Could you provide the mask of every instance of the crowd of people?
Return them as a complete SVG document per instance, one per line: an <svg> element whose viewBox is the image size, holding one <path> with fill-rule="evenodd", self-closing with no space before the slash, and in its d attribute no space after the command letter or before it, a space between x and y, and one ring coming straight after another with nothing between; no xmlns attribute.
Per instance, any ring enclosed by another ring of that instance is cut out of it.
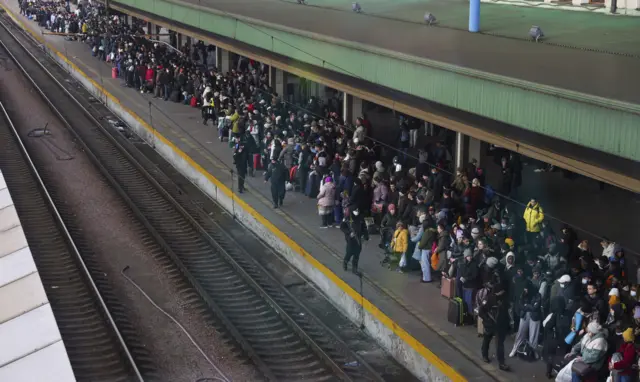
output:
<svg viewBox="0 0 640 382"><path fill-rule="evenodd" d="M382 265L401 272L420 271L422 283L436 283L441 290L453 286L453 295L463 300L462 324L477 326L482 341L481 354L484 361L490 363L489 346L494 338L499 369L507 371L504 346L505 337L516 334L508 356L545 362L548 377L557 374L558 381L599 381L611 376L613 381L628 382L638 377L635 335L640 334L640 307L634 277L626 267L624 250L612 240L602 239L601 249L593 249L567 225L556 231L545 218L544 209L534 197L523 208L506 196L516 195L522 181L522 164L517 154L499 150L500 180L495 189L486 184L486 171L474 161L453 171L446 144L437 141L421 147L417 141L418 121L408 117L399 117L397 155L385 155L385 145L373 139L371 122L365 117L358 118L353 126L344 123L337 108L313 99L303 105L291 105L269 87L269 74L260 63L245 59L225 74L217 68L215 48L201 42L176 48L143 37L142 25L127 23L118 15L107 16L102 8L80 7L72 11L64 3L22 1L20 12L50 30L80 34L68 37L85 43L97 59L110 63L125 86L171 102L178 102L200 110L203 125L213 124L221 141L227 140L233 154L238 192L245 191L245 178L263 169L265 182L271 182L273 208L283 208L286 192L300 192L316 202L321 229L336 227L344 233L346 244L344 267L359 275L358 262L365 241L378 234L380 251L384 253Z"/></svg>

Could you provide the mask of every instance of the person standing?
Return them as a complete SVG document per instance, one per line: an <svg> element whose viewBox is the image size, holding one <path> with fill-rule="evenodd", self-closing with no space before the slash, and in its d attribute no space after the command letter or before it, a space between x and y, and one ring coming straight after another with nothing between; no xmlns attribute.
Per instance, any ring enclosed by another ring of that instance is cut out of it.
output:
<svg viewBox="0 0 640 382"><path fill-rule="evenodd" d="M352 272L356 275L360 275L358 268L359 258L362 248L362 240L368 241L369 237L366 226L359 210L355 208L344 218L340 226L341 231L344 233L346 242L346 252L343 261L343 270L347 270L349 261L352 260Z"/></svg>
<svg viewBox="0 0 640 382"><path fill-rule="evenodd" d="M467 306L467 312L470 314L473 310L473 295L476 288L478 273L478 264L473 255L471 248L466 248L463 252L463 256L464 260L460 268L460 277L459 279L462 285L462 294L463 300Z"/></svg>
<svg viewBox="0 0 640 382"><path fill-rule="evenodd" d="M509 356L514 357L518 349L523 343L528 342L535 354L537 347L540 329L541 313L541 300L540 295L536 289L528 282L527 282L521 294L518 305L519 321L518 329L512 350Z"/></svg>
<svg viewBox="0 0 640 382"><path fill-rule="evenodd" d="M523 217L525 221L526 225L526 235L527 243L531 245L536 244L536 238L539 237L542 227L542 223L544 220L544 213L542 208L534 197L530 201L527 205Z"/></svg>
<svg viewBox="0 0 640 382"><path fill-rule="evenodd" d="M244 142L240 141L235 145L234 150L233 157L234 163L236 167L238 180L238 192L243 194L245 180L247 173L247 158L248 156L247 151L245 148Z"/></svg>
<svg viewBox="0 0 640 382"><path fill-rule="evenodd" d="M483 361L487 363L491 362L488 356L489 348L492 339L496 337L496 353L500 370L507 371L511 369L505 364L504 349L504 342L509 329L509 323L508 302L506 293L499 284L492 284L488 284L489 292L478 308L478 316L482 318L484 327L483 340L481 349Z"/></svg>
<svg viewBox="0 0 640 382"><path fill-rule="evenodd" d="M289 174L287 170L278 160L274 158L265 173L265 183L271 180L271 191L273 204L273 208L277 208L283 205L286 189L286 183L288 180Z"/></svg>
<svg viewBox="0 0 640 382"><path fill-rule="evenodd" d="M317 196L317 202L319 215L321 216L321 228L327 228L334 224L333 213L335 202L335 186L331 177L327 176L324 180L324 182L320 188L320 192Z"/></svg>

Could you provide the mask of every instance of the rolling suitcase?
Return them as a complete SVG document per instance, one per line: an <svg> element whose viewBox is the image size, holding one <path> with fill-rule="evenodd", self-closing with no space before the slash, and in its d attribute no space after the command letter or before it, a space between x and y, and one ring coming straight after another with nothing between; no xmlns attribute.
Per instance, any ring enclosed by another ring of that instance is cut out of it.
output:
<svg viewBox="0 0 640 382"><path fill-rule="evenodd" d="M113 67L111 73L111 75L113 79L117 79L118 77L118 69L117 67Z"/></svg>
<svg viewBox="0 0 640 382"><path fill-rule="evenodd" d="M448 321L456 326L460 326L463 324L464 316L464 310L465 304L461 298L457 297L450 299L449 303L448 312Z"/></svg>
<svg viewBox="0 0 640 382"><path fill-rule="evenodd" d="M478 316L477 319L477 332L479 337L483 336L484 334L484 327L482 318Z"/></svg>
<svg viewBox="0 0 640 382"><path fill-rule="evenodd" d="M451 278L444 278L443 276L442 280L441 291L441 295L446 298L451 299L455 297L455 279Z"/></svg>

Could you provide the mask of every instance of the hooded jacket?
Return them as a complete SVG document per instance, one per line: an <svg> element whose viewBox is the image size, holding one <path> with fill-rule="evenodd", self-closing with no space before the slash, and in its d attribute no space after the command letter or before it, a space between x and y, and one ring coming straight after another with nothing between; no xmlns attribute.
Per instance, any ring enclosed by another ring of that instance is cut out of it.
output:
<svg viewBox="0 0 640 382"><path fill-rule="evenodd" d="M526 225L526 231L528 232L537 233L541 231L541 224L544 219L544 213L542 208L538 203L533 206L528 204L525 210L523 217L525 221Z"/></svg>

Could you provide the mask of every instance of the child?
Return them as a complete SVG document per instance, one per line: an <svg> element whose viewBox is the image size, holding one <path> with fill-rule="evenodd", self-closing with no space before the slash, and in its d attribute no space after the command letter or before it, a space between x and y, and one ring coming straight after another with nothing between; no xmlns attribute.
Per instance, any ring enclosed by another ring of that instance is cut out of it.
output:
<svg viewBox="0 0 640 382"><path fill-rule="evenodd" d="M409 239L408 238L408 231L405 224L401 221L396 224L396 229L393 235L391 246L392 257L389 263L390 270L393 263L397 266L396 270L399 272L402 272L400 266L399 266L407 252ZM406 262L406 259L403 261Z"/></svg>

